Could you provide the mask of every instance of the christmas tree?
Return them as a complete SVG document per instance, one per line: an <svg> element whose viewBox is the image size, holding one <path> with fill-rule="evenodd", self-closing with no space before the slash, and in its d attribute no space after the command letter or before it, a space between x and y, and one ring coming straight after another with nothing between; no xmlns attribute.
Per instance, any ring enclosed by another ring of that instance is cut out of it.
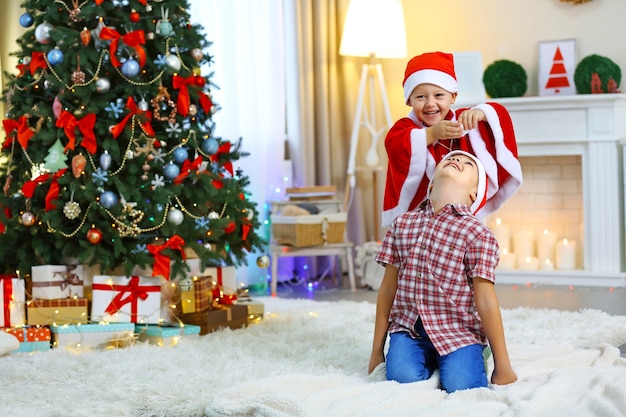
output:
<svg viewBox="0 0 626 417"><path fill-rule="evenodd" d="M255 205L246 193L249 180L242 170L234 167L232 162L247 155L241 151L241 140L232 143L215 136L212 116L218 108L211 98L211 73L202 74L213 58L207 53L211 43L204 38L201 26L190 23L187 0L25 0L19 23L28 30L18 39L18 71L9 75L4 94L7 110L3 124L6 135L2 148L3 163L0 169L4 186L0 201L0 272L29 271L34 264L63 264L70 258L89 265L100 265L103 272L122 266L127 275L136 266L162 271L170 279L185 276L187 255L200 257L202 266L245 264L247 252L263 249L266 244L256 231L260 227Z"/></svg>

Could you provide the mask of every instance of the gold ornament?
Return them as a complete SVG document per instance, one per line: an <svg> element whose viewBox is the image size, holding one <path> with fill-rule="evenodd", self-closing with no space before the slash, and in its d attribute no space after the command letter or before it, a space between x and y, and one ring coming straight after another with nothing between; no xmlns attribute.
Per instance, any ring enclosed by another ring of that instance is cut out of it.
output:
<svg viewBox="0 0 626 417"><path fill-rule="evenodd" d="M63 212L66 217L71 220L75 219L80 215L81 211L80 207L78 203L73 201L70 201L65 204L63 208Z"/></svg>
<svg viewBox="0 0 626 417"><path fill-rule="evenodd" d="M151 101L151 105L153 109L153 117L157 120L162 121L166 121L170 123L175 123L175 118L177 113L176 104L171 98L167 89L161 85L158 93ZM167 110L169 107L169 114L162 116L161 114L161 110Z"/></svg>
<svg viewBox="0 0 626 417"><path fill-rule="evenodd" d="M266 255L262 255L264 256L259 256L256 261L258 267L262 268L266 268L269 266L270 260L268 256Z"/></svg>
<svg viewBox="0 0 626 417"><path fill-rule="evenodd" d="M27 211L28 212L24 212L21 216L21 221L24 226L30 227L34 225L36 220L36 216L31 212Z"/></svg>

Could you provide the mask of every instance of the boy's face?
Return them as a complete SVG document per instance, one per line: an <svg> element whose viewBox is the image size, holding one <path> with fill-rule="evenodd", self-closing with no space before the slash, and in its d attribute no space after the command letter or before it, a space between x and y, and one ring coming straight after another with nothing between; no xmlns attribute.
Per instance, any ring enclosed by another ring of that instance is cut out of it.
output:
<svg viewBox="0 0 626 417"><path fill-rule="evenodd" d="M467 189L470 200L470 206L476 199L477 193L479 172L475 161L471 158L462 154L454 154L442 160L436 167L433 180L433 185L436 183L441 183L443 178L448 178L453 180L456 187Z"/></svg>
<svg viewBox="0 0 626 417"><path fill-rule="evenodd" d="M431 126L442 120L444 120L456 98L457 94L449 92L438 86L431 84L420 84L414 89L409 98L409 103L412 107L414 114L427 126Z"/></svg>

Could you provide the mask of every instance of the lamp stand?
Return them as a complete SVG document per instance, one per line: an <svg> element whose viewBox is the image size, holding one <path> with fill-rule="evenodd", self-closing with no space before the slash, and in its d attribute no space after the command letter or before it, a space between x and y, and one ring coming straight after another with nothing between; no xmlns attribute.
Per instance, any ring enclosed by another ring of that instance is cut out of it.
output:
<svg viewBox="0 0 626 417"><path fill-rule="evenodd" d="M391 114L383 77L382 67L380 63L374 63L374 57L370 56L370 64L364 64L362 69L359 87L359 92L352 131L347 172L348 178L346 189L344 207L347 212L352 202L356 185L356 155L358 144L360 128L364 127L369 133L371 138L370 146L366 156L366 168L361 166L359 170L371 170L373 175L373 183L376 188L373 191L375 225L374 232L374 240L379 241L380 209L378 205L377 174L380 169L377 148L379 139L391 128L392 124ZM378 129L376 121L376 80L377 82L385 115L386 123ZM369 115L364 107L366 83L369 87Z"/></svg>

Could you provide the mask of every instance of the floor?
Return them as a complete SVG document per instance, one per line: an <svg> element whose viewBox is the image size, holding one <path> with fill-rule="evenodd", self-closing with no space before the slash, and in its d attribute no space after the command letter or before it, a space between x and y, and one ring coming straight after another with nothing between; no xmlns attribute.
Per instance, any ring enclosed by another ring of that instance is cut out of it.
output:
<svg viewBox="0 0 626 417"><path fill-rule="evenodd" d="M582 309L596 309L604 311L612 315L626 315L626 288L586 287L553 286L531 285L496 285L496 290L501 308L507 309L519 307L548 308L576 311ZM294 298L304 298L322 301L333 301L344 300L376 302L377 291L366 288L359 288L355 291L350 290L347 279L343 279L338 283L331 278L327 278L319 281L301 281L293 280L279 283L277 290L277 297ZM626 357L626 345L621 347L622 355Z"/></svg>

